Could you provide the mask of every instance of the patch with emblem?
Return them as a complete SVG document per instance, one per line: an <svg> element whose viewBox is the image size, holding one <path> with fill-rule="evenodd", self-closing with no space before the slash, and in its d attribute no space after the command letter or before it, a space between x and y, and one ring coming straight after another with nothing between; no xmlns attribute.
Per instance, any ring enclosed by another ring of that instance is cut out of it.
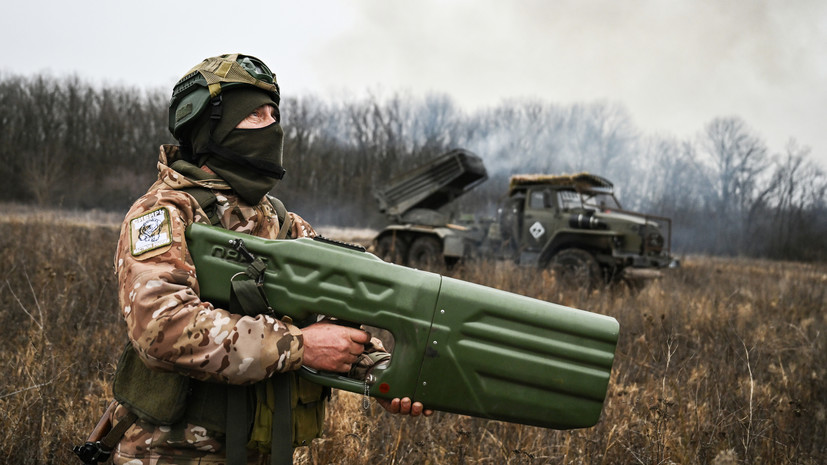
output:
<svg viewBox="0 0 827 465"><path fill-rule="evenodd" d="M166 208L161 208L149 212L131 220L130 225L131 251L132 255L137 257L153 250L157 250L172 244L171 226L169 213Z"/></svg>

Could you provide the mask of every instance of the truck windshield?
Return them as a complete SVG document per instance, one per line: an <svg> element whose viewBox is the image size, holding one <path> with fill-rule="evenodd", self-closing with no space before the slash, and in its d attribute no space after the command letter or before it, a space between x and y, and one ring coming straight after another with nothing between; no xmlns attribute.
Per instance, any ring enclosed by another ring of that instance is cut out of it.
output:
<svg viewBox="0 0 827 465"><path fill-rule="evenodd" d="M562 190L558 192L558 205L561 210L567 210L572 209L581 208L582 204L579 194L573 190Z"/></svg>
<svg viewBox="0 0 827 465"><path fill-rule="evenodd" d="M581 208L608 209L622 209L612 193L588 192L584 192L581 194L573 190L562 190L558 192L558 204L561 210L565 210Z"/></svg>
<svg viewBox="0 0 827 465"><path fill-rule="evenodd" d="M582 196L584 207L594 207L602 210L611 209L619 210L621 208L615 197L610 193L605 193L585 192Z"/></svg>

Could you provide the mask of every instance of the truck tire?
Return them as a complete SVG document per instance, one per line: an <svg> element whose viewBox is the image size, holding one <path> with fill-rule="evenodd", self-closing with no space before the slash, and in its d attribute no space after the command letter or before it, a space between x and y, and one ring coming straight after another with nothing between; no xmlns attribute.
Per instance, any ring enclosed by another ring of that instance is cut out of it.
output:
<svg viewBox="0 0 827 465"><path fill-rule="evenodd" d="M425 270L434 270L443 267L445 264L442 254L442 245L438 238L431 236L422 236L415 239L412 243L408 252L408 266Z"/></svg>
<svg viewBox="0 0 827 465"><path fill-rule="evenodd" d="M376 246L376 255L385 261L401 265L405 265L408 252L408 246L401 238L397 237L392 234L388 234L378 239Z"/></svg>
<svg viewBox="0 0 827 465"><path fill-rule="evenodd" d="M557 279L567 287L581 287L589 289L601 284L602 273L599 264L593 255L585 250L577 248L567 248L559 251L552 257L549 264Z"/></svg>

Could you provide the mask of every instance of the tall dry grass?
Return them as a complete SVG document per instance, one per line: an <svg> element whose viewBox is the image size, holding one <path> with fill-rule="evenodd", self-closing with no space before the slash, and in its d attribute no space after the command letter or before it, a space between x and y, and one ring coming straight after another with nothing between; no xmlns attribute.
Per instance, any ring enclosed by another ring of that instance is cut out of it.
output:
<svg viewBox="0 0 827 465"><path fill-rule="evenodd" d="M592 429L556 431L448 414L415 419L390 416L375 405L366 413L359 395L339 392L333 398L324 439L296 452L296 462L307 464L635 464L737 464L819 464L827 462L826 318L827 266L742 260L689 258L683 266L634 294L623 288L590 292L558 288L550 276L502 264L481 263L451 271L455 277L612 316L621 323L621 336L602 420ZM111 261L117 234L115 228L55 222L45 218L8 218L0 222L0 327L6 330L0 341L0 461L11 464L78 464L69 449L91 430L110 398L109 383L125 332L117 310Z"/></svg>

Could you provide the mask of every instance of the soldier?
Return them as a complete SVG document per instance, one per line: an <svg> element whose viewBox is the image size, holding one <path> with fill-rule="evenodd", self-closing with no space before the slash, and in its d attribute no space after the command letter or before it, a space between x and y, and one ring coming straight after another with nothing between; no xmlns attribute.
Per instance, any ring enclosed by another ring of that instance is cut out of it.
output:
<svg viewBox="0 0 827 465"><path fill-rule="evenodd" d="M279 404L280 383L289 383L293 419L287 421L294 447L320 435L327 390L291 374L302 365L320 370L347 372L371 341L369 333L321 319L297 322L263 313L247 315L220 308L200 299L196 273L183 236L187 226L197 221L269 239L315 236L313 228L297 214L287 212L278 201L266 195L282 177L282 133L279 110L279 89L274 75L262 61L250 56L234 54L208 58L191 70L174 87L169 110L169 129L181 145L161 147L158 179L130 209L123 224L115 261L121 309L128 328L128 340L113 386L118 404L110 416L114 427L129 425L112 454L115 464L146 465L160 463L193 464L268 463L268 456L292 456L292 448L288 451L273 449L283 431L268 423L280 423ZM390 412L415 416L432 413L407 398L379 402ZM240 428L231 427L238 417L244 419Z"/></svg>

